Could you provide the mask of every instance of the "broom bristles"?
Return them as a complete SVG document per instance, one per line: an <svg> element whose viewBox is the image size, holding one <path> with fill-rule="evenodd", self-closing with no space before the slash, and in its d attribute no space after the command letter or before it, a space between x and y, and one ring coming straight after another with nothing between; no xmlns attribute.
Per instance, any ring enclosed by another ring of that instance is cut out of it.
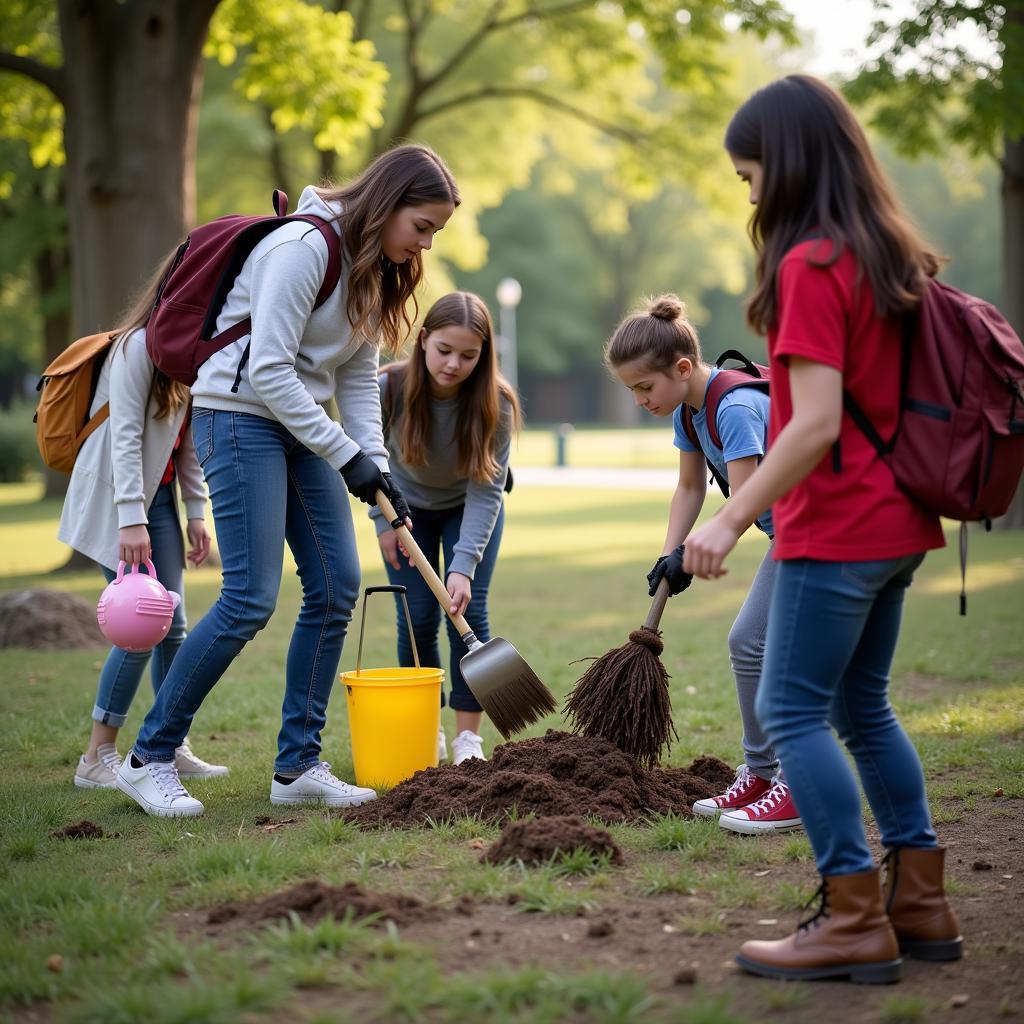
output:
<svg viewBox="0 0 1024 1024"><path fill-rule="evenodd" d="M566 700L564 711L573 732L608 740L646 767L653 767L670 748L672 740L678 738L673 722L668 689L669 676L659 658L663 645L659 631L643 627L630 633L628 642L593 661Z"/></svg>
<svg viewBox="0 0 1024 1024"><path fill-rule="evenodd" d="M527 667L516 676L494 688L477 699L497 729L506 740L541 718L557 710L557 703L551 692L535 673Z"/></svg>

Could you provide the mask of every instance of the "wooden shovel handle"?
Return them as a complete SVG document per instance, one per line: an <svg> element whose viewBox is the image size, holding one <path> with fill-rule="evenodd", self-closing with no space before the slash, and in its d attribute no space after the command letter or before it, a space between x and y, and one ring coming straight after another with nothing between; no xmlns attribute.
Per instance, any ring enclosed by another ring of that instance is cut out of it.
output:
<svg viewBox="0 0 1024 1024"><path fill-rule="evenodd" d="M667 580L662 578L659 582L648 616L643 625L644 628L656 631L659 625L670 594L670 586Z"/></svg>
<svg viewBox="0 0 1024 1024"><path fill-rule="evenodd" d="M395 529L401 541L410 555L414 564L428 585L444 611L449 617L461 637L473 631L463 615L451 615L450 609L452 598L441 580L405 525L401 525ZM378 506L389 524L395 521L397 513L385 494L378 489L375 496Z"/></svg>

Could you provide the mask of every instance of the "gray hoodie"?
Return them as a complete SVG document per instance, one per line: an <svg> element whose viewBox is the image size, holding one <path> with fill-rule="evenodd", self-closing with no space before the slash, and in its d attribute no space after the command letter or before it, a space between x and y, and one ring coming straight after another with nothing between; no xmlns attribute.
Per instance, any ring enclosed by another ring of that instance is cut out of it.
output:
<svg viewBox="0 0 1024 1024"><path fill-rule="evenodd" d="M502 397L499 424L494 443L494 454L499 468L493 480L484 482L467 479L459 473L456 431L459 402L458 397L445 400L430 397L431 425L426 465L421 467L407 466L401 459L394 414L389 428L387 441L394 481L412 509L445 510L464 506L459 536L446 572L458 572L473 580L476 568L491 537L501 507L510 454L512 411L507 401ZM379 509L372 507L369 512L379 536L390 528ZM381 373L381 396L386 392L386 373Z"/></svg>
<svg viewBox="0 0 1024 1024"><path fill-rule="evenodd" d="M253 331L204 361L192 389L195 406L257 415L278 421L299 441L338 470L362 449L384 472L388 469L377 378L378 352L376 344L355 342L346 312L348 261L344 258L340 283L320 308L312 309L326 271L328 253L324 239L315 227L296 221L277 228L257 244L244 264L217 320L218 333L251 314ZM296 211L333 219L340 213L340 205L326 203L311 186L304 189ZM323 406L334 396L343 422L334 423ZM236 392L232 391L246 345L251 344L248 363L242 368Z"/></svg>

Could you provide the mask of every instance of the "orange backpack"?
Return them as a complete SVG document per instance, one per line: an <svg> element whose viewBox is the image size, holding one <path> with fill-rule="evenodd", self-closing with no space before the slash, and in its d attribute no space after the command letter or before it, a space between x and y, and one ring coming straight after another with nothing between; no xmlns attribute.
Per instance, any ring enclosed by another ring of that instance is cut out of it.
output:
<svg viewBox="0 0 1024 1024"><path fill-rule="evenodd" d="M89 413L102 367L115 336L107 332L81 338L74 342L46 368L37 386L41 394L35 416L37 444L44 463L54 470L70 474L83 442L109 417L109 403L105 403L90 419Z"/></svg>

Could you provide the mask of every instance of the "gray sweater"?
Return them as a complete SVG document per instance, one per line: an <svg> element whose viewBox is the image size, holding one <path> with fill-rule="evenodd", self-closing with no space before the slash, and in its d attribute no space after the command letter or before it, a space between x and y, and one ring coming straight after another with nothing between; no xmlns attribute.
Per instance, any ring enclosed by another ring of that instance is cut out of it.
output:
<svg viewBox="0 0 1024 1024"><path fill-rule="evenodd" d="M426 466L412 467L401 461L396 423L394 416L386 440L393 480L411 507L439 511L465 506L458 540L448 572L457 572L472 579L493 531L501 505L511 446L511 409L503 398L494 454L500 468L492 481L483 483L461 476L457 468L458 450L455 435L459 399L430 399L432 419ZM375 506L369 511L379 536L391 527ZM381 396L386 388L386 372L380 375Z"/></svg>
<svg viewBox="0 0 1024 1024"><path fill-rule="evenodd" d="M344 261L339 285L319 309L312 308L326 271L328 250L320 232L306 223L294 222L276 229L256 245L239 273L216 323L218 333L251 314L253 331L204 361L192 389L195 406L259 415L279 422L299 441L338 470L362 449L383 471L387 470L377 378L378 346L354 341L346 310L348 264ZM341 207L327 205L310 186L303 192L296 212L331 218L337 216ZM246 344L251 343L249 361L242 371L237 394L231 391ZM343 424L334 423L323 407L334 396Z"/></svg>

